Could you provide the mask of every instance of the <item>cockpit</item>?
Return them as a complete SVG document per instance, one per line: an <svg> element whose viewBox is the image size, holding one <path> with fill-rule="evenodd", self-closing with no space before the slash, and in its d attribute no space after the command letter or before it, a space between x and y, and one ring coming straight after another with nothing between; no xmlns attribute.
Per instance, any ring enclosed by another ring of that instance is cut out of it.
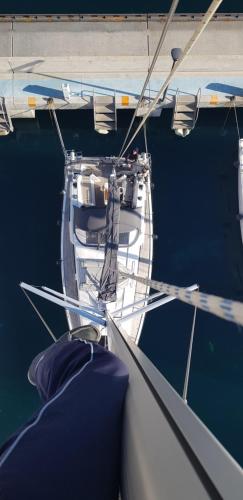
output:
<svg viewBox="0 0 243 500"><path fill-rule="evenodd" d="M75 234L80 243L89 246L100 246L105 245L106 237L106 208L88 207L73 207L73 221ZM119 245L124 246L132 246L138 238L141 226L141 209L128 209L122 208L120 211L119 236Z"/></svg>
<svg viewBox="0 0 243 500"><path fill-rule="evenodd" d="M109 165L109 173L104 169L98 171L97 165L94 169L84 169L83 172L75 174L71 187L72 201L72 212L73 230L78 240L82 245L91 246L104 246L106 241L107 233L107 225L106 214L109 197L109 179L112 172L112 165ZM137 168L134 170L125 165L124 169L119 167L116 173L117 198L120 204L119 227L119 245L128 247L133 245L139 236L141 229L142 210L145 192L144 174Z"/></svg>

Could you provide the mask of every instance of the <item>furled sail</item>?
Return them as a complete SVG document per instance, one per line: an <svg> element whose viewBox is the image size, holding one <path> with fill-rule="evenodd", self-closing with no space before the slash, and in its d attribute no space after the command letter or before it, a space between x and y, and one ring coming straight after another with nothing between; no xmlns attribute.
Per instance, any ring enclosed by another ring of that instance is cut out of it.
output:
<svg viewBox="0 0 243 500"><path fill-rule="evenodd" d="M106 235L105 258L100 280L100 285L99 298L102 300L111 302L116 300L116 292L118 277L118 270L117 255L119 243L119 231L120 209L120 193L115 172L114 170L110 177L109 184L109 195L106 213Z"/></svg>

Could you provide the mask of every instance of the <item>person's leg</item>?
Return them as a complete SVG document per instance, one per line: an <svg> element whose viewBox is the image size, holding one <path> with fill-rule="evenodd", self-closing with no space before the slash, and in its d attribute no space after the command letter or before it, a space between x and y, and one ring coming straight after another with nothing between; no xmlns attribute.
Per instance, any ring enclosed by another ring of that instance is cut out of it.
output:
<svg viewBox="0 0 243 500"><path fill-rule="evenodd" d="M18 496L27 500L42 500L51 496L52 500L75 500L80 497L98 500L114 500L118 495L120 468L120 453L123 407L128 381L128 373L124 364L113 354L98 344L77 339L71 341L63 339L48 348L36 367L35 378L36 386L45 402L39 411L15 436L9 443L0 459L0 492L10 500L14 500Z"/></svg>
<svg viewBox="0 0 243 500"><path fill-rule="evenodd" d="M101 337L99 330L95 326L91 325L84 325L76 328L64 334L54 343L45 350L39 353L32 361L27 374L29 382L34 386L38 385L36 381L37 374L39 369L40 364L43 372L43 365L47 366L48 362L56 356L60 350L59 343L66 343L73 340L82 340L88 342L99 342ZM83 361L85 363L85 357Z"/></svg>

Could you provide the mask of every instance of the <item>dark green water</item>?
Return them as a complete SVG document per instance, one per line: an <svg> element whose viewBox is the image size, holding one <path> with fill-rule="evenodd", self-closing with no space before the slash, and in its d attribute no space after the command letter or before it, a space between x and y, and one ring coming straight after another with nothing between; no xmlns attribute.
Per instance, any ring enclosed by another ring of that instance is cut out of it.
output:
<svg viewBox="0 0 243 500"><path fill-rule="evenodd" d="M68 3L63 0L59 2L47 0L43 0L41 2L33 2L33 0L22 0L21 2L14 0L9 0L0 6L1 13L125 13L148 12L167 12L171 4L171 0L150 0L149 2L132 0L124 0L120 3L111 0L93 1L70 0ZM205 12L210 3L210 0L180 0L177 11L180 12ZM242 0L224 0L218 12L243 12Z"/></svg>
<svg viewBox="0 0 243 500"><path fill-rule="evenodd" d="M56 263L59 258L60 228L57 224L61 210L61 192L63 185L63 161L58 142L47 113L38 113L36 121L15 121L15 133L0 141L0 179L2 190L0 200L1 233L0 262L1 285L0 290L0 438L1 442L29 416L39 403L35 390L27 382L26 374L30 359L50 342L48 336L18 287L20 280L35 284L44 284L61 290L60 267ZM205 111L200 112L198 126L191 136L183 140L175 136L170 129L171 114L165 111L159 119L152 119L148 126L149 147L153 160L155 233L160 237L155 243L154 278L182 285L198 282L203 291L243 300L243 249L237 219L237 169L232 165L237 158L237 136L233 113L225 129L221 129L226 115L226 110ZM199 311L197 323L188 401L193 408L239 462L243 465L242 427L243 413L243 330ZM193 311L190 307L174 302L147 316L140 346L181 393ZM131 117L128 112L118 115L119 133L103 138L93 131L92 113L86 112L59 114L66 145L83 151L86 155L103 154L117 154ZM170 1L145 3L124 1L120 6L108 1L89 4L82 2L59 3L58 7L53 3L43 0L40 7L27 0L23 2L9 2L1 7L1 12L155 12L167 11ZM65 330L66 322L62 311L46 303L36 300L47 320L57 335ZM201 11L207 8L209 1L181 1L180 11ZM242 11L242 1L224 1L220 11ZM243 127L243 111L239 114L239 122ZM143 144L141 136L136 143L142 148Z"/></svg>
<svg viewBox="0 0 243 500"><path fill-rule="evenodd" d="M167 111L157 119L151 119L148 126L148 139L153 161L155 231L160 237L155 243L154 278L184 285L200 282L201 290L243 300L243 251L237 219L237 169L232 165L237 158L237 137L233 114L223 132L222 125L226 115L226 110L204 111L200 112L197 129L185 140L175 136L170 129L171 114ZM15 133L0 141L1 162L0 177L2 189L1 202L1 260L1 360L0 364L1 424L0 439L2 440L31 414L39 401L33 388L27 383L26 372L31 358L49 343L48 336L18 287L20 279L35 284L44 284L61 290L60 267L55 263L59 258L60 227L56 223L60 218L63 175L63 161L58 141L47 113L39 112L36 121L15 121ZM189 403L239 461L243 464L242 437L243 402L242 397L243 375L243 330L234 325L198 312L189 397ZM181 392L193 310L188 306L174 302L148 315L142 337L141 346L174 386ZM66 146L83 150L86 155L105 154L117 154L131 116L128 111L118 115L119 133L105 137L100 136L93 131L92 114L88 112L59 113ZM37 300L41 310L56 333L62 333L66 326L63 312L54 306ZM239 121L243 124L243 113L239 111ZM142 136L136 144L143 148Z"/></svg>

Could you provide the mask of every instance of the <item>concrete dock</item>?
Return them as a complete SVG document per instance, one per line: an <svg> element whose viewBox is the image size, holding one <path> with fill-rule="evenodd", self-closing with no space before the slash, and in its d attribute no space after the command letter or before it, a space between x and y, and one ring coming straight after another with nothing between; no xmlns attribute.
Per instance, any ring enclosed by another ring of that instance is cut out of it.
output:
<svg viewBox="0 0 243 500"><path fill-rule="evenodd" d="M55 107L63 109L93 108L93 100L95 95L114 95L117 109L126 109L135 107L159 39L166 15L137 15L72 15L0 16L0 95L5 97L10 115L15 117L34 116L35 109L47 109L47 98L53 98ZM230 96L235 96L236 106L243 106L243 14L216 14L213 19L171 83L164 106L173 108L176 91L186 95L201 92L199 107L211 107L230 106ZM201 18L201 14L176 14L171 24L146 93L147 98L153 98L168 74L172 64L170 52L173 47L179 47L183 49Z"/></svg>

